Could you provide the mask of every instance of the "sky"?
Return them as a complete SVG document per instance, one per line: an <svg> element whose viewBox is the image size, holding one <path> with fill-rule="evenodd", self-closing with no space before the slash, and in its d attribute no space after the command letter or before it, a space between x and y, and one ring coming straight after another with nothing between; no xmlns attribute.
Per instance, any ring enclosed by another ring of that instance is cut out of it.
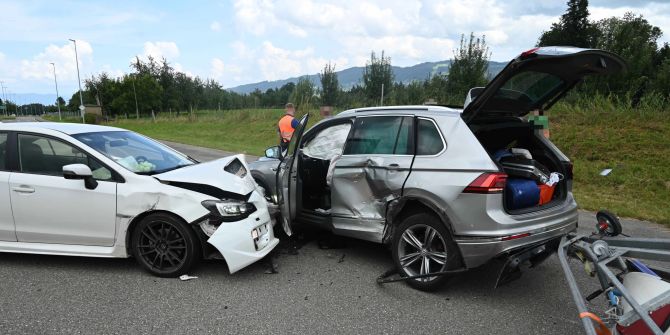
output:
<svg viewBox="0 0 670 335"><path fill-rule="evenodd" d="M130 62L136 57L165 57L173 67L190 75L216 79L224 87L316 73L328 62L334 63L337 70L364 65L372 50L391 56L393 65L408 66L423 62L451 59L462 34L484 35L492 53L492 60L507 61L535 44L540 34L566 10L565 0L387 0L383 1L361 0L322 1L318 0L144 1L117 0L113 1L10 1L0 0L0 81L10 95L15 94L19 103L24 93L55 94L53 62L55 66L60 94L67 100L78 89L74 44L67 39L76 39L82 81L103 71L117 77L130 71ZM593 20L622 15L628 11L639 13L667 33L660 42L670 42L670 0L645 1L639 0L591 0L589 8Z"/></svg>

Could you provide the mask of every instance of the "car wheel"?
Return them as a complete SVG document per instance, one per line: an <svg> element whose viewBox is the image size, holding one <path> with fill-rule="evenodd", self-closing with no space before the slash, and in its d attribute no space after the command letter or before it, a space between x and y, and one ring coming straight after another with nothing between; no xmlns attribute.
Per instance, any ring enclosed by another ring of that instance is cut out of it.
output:
<svg viewBox="0 0 670 335"><path fill-rule="evenodd" d="M132 246L133 254L139 264L149 272L160 277L174 277L184 274L191 269L199 259L200 254L199 241L192 228L188 226L179 219L167 214L160 213L147 216L135 227L132 237Z"/></svg>
<svg viewBox="0 0 670 335"><path fill-rule="evenodd" d="M439 219L428 213L417 213L403 218L395 231L392 242L392 248L393 258L399 273L405 276L415 276L450 270L455 268L459 259L458 250L451 238L449 231ZM418 289L428 291L438 288L449 278L444 275L406 280L409 285Z"/></svg>

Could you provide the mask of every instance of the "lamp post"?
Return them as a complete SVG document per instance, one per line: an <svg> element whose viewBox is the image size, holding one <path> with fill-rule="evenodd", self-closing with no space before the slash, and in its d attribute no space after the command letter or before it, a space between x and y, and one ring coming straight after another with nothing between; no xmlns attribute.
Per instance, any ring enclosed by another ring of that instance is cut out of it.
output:
<svg viewBox="0 0 670 335"><path fill-rule="evenodd" d="M5 107L5 113L6 111L6 104L7 104L6 100L5 89L4 82L2 81L0 81L0 85L2 96L2 100L3 104Z"/></svg>
<svg viewBox="0 0 670 335"><path fill-rule="evenodd" d="M55 65L56 64L52 62L50 63L53 67L54 77L56 92L56 103L59 117L59 121L62 121L61 112L59 100L59 95L57 81Z"/></svg>
<svg viewBox="0 0 670 335"><path fill-rule="evenodd" d="M78 80L79 89L80 103L80 108L82 119L82 123L85 123L84 113L85 109L83 103L83 97L82 93L80 76L79 72L78 59L76 40L72 39L68 39L74 43L75 51L75 57L77 70Z"/></svg>

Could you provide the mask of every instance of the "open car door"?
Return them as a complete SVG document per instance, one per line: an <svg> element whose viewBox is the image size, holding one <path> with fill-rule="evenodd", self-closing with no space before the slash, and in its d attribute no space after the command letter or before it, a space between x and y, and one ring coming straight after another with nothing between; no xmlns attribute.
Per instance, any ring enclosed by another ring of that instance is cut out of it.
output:
<svg viewBox="0 0 670 335"><path fill-rule="evenodd" d="M291 226L296 215L296 179L297 181L296 155L300 142L308 121L308 114L300 119L298 127L296 128L289 144L288 148L281 161L277 170L276 182L277 196L277 203L281 212L282 226L288 236L292 236L292 230Z"/></svg>
<svg viewBox="0 0 670 335"><path fill-rule="evenodd" d="M546 110L563 96L586 76L598 74L612 74L620 72L626 68L624 61L617 55L603 50L568 47L541 47L526 51L514 59L484 88L474 88L469 94L462 115L463 119L467 122L504 117L521 117L534 110Z"/></svg>

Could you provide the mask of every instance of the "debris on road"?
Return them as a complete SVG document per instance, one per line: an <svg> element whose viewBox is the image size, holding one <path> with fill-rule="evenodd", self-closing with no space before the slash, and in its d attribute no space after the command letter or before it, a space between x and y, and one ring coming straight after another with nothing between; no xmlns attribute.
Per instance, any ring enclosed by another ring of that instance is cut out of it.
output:
<svg viewBox="0 0 670 335"><path fill-rule="evenodd" d="M196 279L199 277L195 276L190 276L186 274L179 276L179 279L182 281L186 281L194 279Z"/></svg>
<svg viewBox="0 0 670 335"><path fill-rule="evenodd" d="M600 173L601 176L605 176L609 175L612 171L614 169L608 168L603 170Z"/></svg>

